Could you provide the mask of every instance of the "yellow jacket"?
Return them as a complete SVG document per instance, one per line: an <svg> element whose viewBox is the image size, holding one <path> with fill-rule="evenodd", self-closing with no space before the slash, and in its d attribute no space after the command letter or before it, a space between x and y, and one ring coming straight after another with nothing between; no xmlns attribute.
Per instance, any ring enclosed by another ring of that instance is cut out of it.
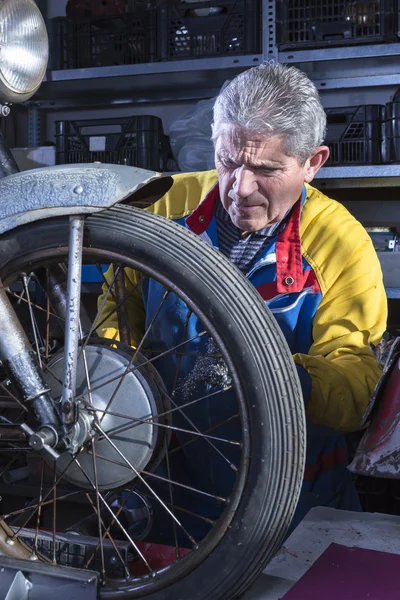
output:
<svg viewBox="0 0 400 600"><path fill-rule="evenodd" d="M307 417L314 423L346 431L356 430L381 372L369 345L378 343L386 327L387 305L380 265L371 241L365 230L342 205L306 184L300 220L301 259L316 279L313 285L315 310L308 314L308 325L312 341L307 352L293 351L295 362L305 368L311 378L311 391L306 407ZM193 213L217 182L216 170L198 173L181 174L174 177L174 185L166 195L147 210L185 224L185 218ZM144 309L139 286L131 298L130 323L139 340L144 329ZM119 338L115 318L111 316L98 333L106 337ZM274 313L274 303L290 302L291 293L279 294L279 281L277 298L269 297L267 303ZM138 282L137 272L127 273L131 286ZM108 312L113 302L109 299L102 312ZM303 309L302 319L307 318L307 310ZM280 315L278 307L275 315Z"/></svg>

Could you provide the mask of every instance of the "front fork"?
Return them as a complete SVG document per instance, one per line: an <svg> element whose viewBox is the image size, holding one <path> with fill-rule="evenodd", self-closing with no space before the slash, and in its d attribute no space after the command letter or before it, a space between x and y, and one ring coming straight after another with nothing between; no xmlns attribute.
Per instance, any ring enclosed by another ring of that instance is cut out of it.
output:
<svg viewBox="0 0 400 600"><path fill-rule="evenodd" d="M34 351L16 315L5 288L0 285L0 358L8 375L18 390L20 398L27 407L31 416L33 429L27 423L20 426L29 437L29 443L34 449L48 451L55 459L59 456L54 449L64 437L66 432L75 423L75 393L80 331L80 304L84 216L70 217L67 296L65 331L64 372L61 406L61 415L57 410L43 375L40 365L40 359Z"/></svg>

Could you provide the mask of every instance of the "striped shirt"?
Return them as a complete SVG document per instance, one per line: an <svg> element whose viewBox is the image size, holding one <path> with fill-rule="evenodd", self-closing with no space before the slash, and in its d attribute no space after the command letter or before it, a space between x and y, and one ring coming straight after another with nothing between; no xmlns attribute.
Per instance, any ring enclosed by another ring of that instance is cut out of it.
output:
<svg viewBox="0 0 400 600"><path fill-rule="evenodd" d="M216 212L215 212L217 227L219 250L238 268L244 273L248 272L256 261L263 249L269 242L272 237L278 233L278 229L282 229L290 210L282 220L267 227L243 236L243 232L233 224L232 220L220 201L216 203Z"/></svg>

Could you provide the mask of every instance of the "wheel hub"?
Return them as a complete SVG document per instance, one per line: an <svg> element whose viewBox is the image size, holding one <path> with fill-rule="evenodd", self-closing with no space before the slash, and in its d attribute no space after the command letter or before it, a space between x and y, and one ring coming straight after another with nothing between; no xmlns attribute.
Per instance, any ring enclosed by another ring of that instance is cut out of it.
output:
<svg viewBox="0 0 400 600"><path fill-rule="evenodd" d="M125 485L134 479L141 470L152 468L160 459L164 448L165 428L158 425L165 424L165 418L161 416L168 408L165 403L162 380L153 367L148 363L144 366L145 359L138 353L134 362L131 366L132 351L95 343L85 346L85 358L81 352L78 362L77 376L76 399L81 398L78 420L66 437L65 441L69 449L60 456L56 464L56 469L59 475L66 469L63 477L75 485L86 488L90 485L88 477L93 484L95 478L92 448L92 438L94 445L98 488L102 491ZM53 398L60 398L63 373L64 352L55 355L49 365L46 377ZM74 461L68 468L72 456L83 447L78 460L87 477ZM93 427L96 422L112 441L115 447ZM88 377L91 393L89 393Z"/></svg>

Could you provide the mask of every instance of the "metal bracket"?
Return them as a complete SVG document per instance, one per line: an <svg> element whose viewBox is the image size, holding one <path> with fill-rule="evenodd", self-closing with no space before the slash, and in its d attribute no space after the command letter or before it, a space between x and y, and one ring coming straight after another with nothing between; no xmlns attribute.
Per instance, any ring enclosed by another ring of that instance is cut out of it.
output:
<svg viewBox="0 0 400 600"><path fill-rule="evenodd" d="M4 600L29 600L29 591L32 587L32 585L25 577L21 571L18 571L16 574L12 583Z"/></svg>
<svg viewBox="0 0 400 600"><path fill-rule="evenodd" d="M263 57L264 61L270 61L272 60L278 62L278 50L276 38L276 0L263 0L262 5L263 38Z"/></svg>
<svg viewBox="0 0 400 600"><path fill-rule="evenodd" d="M97 573L93 571L48 564L40 561L25 560L7 556L0 556L0 598L7 600L54 600L55 596L59 600L97 600L99 583Z"/></svg>

